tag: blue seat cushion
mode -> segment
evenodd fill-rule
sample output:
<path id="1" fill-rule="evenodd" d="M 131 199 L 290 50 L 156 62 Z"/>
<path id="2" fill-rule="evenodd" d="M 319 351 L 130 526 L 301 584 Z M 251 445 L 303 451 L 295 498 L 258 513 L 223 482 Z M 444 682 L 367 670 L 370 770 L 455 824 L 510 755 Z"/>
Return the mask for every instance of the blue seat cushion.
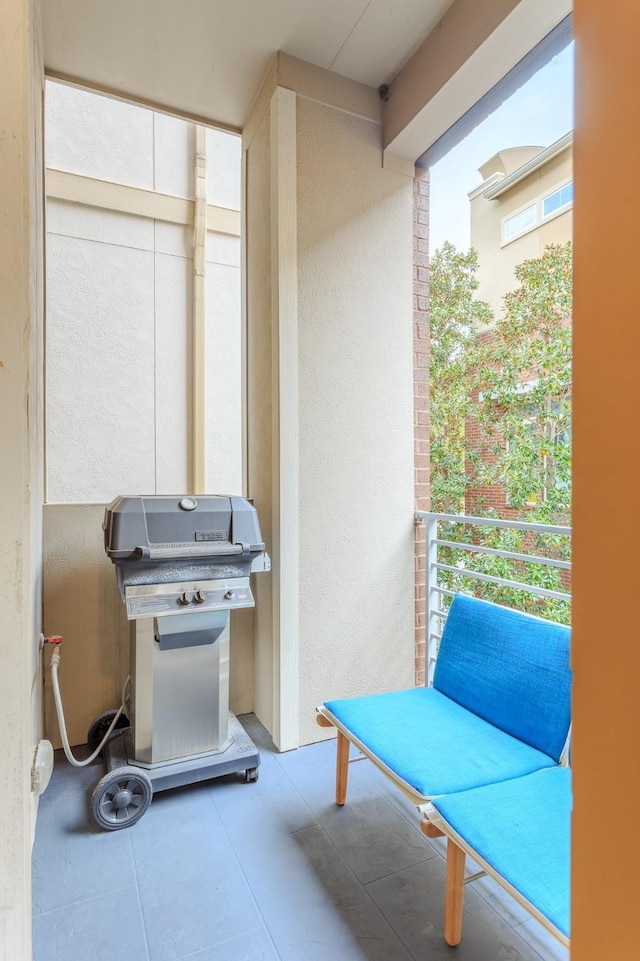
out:
<path id="1" fill-rule="evenodd" d="M 515 778 L 555 763 L 552 758 L 509 735 L 468 711 L 433 688 L 413 688 L 403 691 L 371 695 L 356 698 L 327 701 L 324 706 L 345 729 L 415 794 L 426 800 L 438 795 L 467 790 L 492 782 Z"/>
<path id="2" fill-rule="evenodd" d="M 475 714 L 558 761 L 566 744 L 570 725 L 571 675 L 569 656 L 570 631 L 568 627 L 458 593 L 454 598 L 443 631 L 434 677 L 434 687 Z"/>
<path id="3" fill-rule="evenodd" d="M 433 804 L 453 830 L 488 864 L 561 932 L 569 938 L 570 892 L 570 841 L 571 773 L 568 768 L 555 767 L 513 780 L 434 800 Z"/>

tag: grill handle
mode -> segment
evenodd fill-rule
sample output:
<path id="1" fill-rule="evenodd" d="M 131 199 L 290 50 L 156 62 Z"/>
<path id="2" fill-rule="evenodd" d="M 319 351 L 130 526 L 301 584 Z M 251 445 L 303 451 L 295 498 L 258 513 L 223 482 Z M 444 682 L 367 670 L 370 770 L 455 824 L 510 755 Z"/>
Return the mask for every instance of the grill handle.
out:
<path id="1" fill-rule="evenodd" d="M 158 560 L 187 559 L 195 557 L 226 556 L 249 554 L 252 546 L 246 544 L 218 546 L 209 543 L 205 544 L 178 548 L 170 548 L 139 546 L 135 548 L 134 553 L 138 558 L 145 560 Z"/>

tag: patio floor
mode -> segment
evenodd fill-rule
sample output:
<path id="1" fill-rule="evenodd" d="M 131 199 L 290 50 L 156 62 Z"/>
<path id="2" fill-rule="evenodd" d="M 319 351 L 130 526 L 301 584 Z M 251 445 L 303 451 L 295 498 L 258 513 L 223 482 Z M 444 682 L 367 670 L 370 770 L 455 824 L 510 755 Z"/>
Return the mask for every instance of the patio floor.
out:
<path id="1" fill-rule="evenodd" d="M 100 763 L 74 770 L 59 751 L 51 784 L 40 802 L 33 861 L 34 961 L 342 961 L 541 961 L 567 961 L 569 955 L 530 915 L 486 877 L 466 887 L 462 944 L 452 949 L 443 942 L 444 884 L 443 840 L 429 841 L 420 833 L 415 810 L 367 760 L 350 765 L 348 803 L 341 809 L 334 804 L 335 743 L 327 741 L 278 755 L 264 729 L 251 714 L 240 718 L 261 751 L 260 781 L 248 785 L 236 775 L 156 795 L 148 812 L 131 828 L 112 833 L 99 830 L 88 815 L 88 798 L 103 772 Z"/>

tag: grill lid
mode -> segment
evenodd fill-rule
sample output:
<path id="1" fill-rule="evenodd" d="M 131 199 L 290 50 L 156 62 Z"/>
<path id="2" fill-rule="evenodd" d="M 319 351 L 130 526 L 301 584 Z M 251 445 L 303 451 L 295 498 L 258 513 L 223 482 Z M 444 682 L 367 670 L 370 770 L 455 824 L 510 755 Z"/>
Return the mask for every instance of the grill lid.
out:
<path id="1" fill-rule="evenodd" d="M 187 496 L 154 495 L 143 497 L 120 496 L 106 507 L 103 524 L 105 551 L 114 563 L 140 561 L 159 565 L 179 560 L 220 559 L 235 556 L 249 559 L 265 551 L 265 546 L 261 536 L 256 509 L 243 497 L 211 495 Z"/>

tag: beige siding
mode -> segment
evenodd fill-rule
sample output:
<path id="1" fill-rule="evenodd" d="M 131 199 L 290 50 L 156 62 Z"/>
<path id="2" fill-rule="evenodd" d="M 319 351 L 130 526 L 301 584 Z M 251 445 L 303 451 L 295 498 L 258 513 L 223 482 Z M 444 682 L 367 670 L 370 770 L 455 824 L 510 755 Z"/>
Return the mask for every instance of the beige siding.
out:
<path id="1" fill-rule="evenodd" d="M 572 150 L 568 148 L 493 200 L 488 199 L 481 193 L 472 199 L 470 205 L 471 227 L 471 246 L 478 250 L 479 260 L 478 278 L 480 286 L 475 296 L 488 302 L 497 316 L 501 313 L 504 294 L 516 287 L 514 268 L 525 260 L 540 257 L 548 244 L 565 242 L 572 238 L 573 208 L 542 220 L 542 199 L 563 184 L 572 179 Z M 534 228 L 508 242 L 503 242 L 503 221 L 532 204 L 537 204 L 538 220 Z"/>

